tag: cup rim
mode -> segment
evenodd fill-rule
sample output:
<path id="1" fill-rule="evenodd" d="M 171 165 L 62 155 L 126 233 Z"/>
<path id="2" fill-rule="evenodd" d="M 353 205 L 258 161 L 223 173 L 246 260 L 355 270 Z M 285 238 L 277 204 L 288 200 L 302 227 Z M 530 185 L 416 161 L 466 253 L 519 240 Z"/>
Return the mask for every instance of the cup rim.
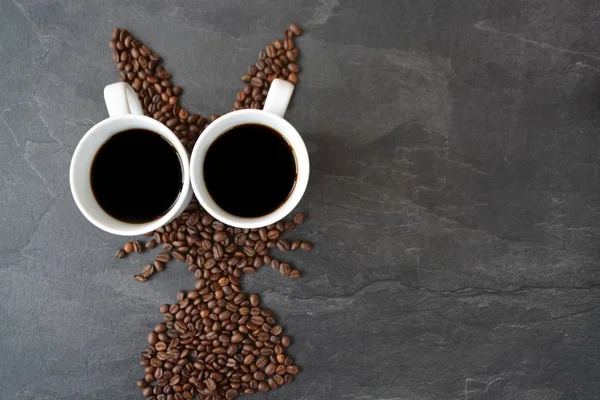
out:
<path id="1" fill-rule="evenodd" d="M 173 220 L 188 203 L 191 197 L 190 179 L 189 156 L 185 148 L 174 133 L 162 123 L 144 115 L 128 114 L 104 119 L 89 129 L 79 142 L 72 156 L 69 173 L 69 179 L 72 196 L 81 213 L 95 226 L 109 233 L 125 236 L 134 236 L 153 231 Z M 176 202 L 171 207 L 168 212 L 159 218 L 149 222 L 137 224 L 129 223 L 118 220 L 102 210 L 104 222 L 97 218 L 91 213 L 81 197 L 80 190 L 81 184 L 75 181 L 75 170 L 85 162 L 94 162 L 83 157 L 82 153 L 85 146 L 93 146 L 89 143 L 95 135 L 105 129 L 112 130 L 107 139 L 98 145 L 94 145 L 94 154 L 111 137 L 125 129 L 116 129 L 109 127 L 120 121 L 128 121 L 131 125 L 127 129 L 132 129 L 136 128 L 147 129 L 162 136 L 174 147 L 180 158 L 182 171 L 182 187 Z M 146 126 L 137 126 L 136 121 L 151 124 L 151 130 Z"/>
<path id="2" fill-rule="evenodd" d="M 279 221 L 289 214 L 299 203 L 307 188 L 310 171 L 310 165 L 307 148 L 302 138 L 294 126 L 283 118 L 263 110 L 249 109 L 243 109 L 230 112 L 220 117 L 213 122 L 202 132 L 194 146 L 190 159 L 190 170 L 191 184 L 195 195 L 202 206 L 211 216 L 224 223 L 231 226 L 246 229 L 263 227 Z M 297 176 L 295 185 L 285 202 L 272 212 L 264 216 L 248 218 L 235 215 L 223 210 L 212 198 L 208 192 L 203 177 L 203 160 L 210 145 L 221 135 L 236 126 L 248 123 L 255 123 L 262 124 L 277 131 L 288 142 L 294 153 L 297 165 Z M 231 119 L 243 118 L 239 123 L 231 124 Z M 286 129 L 281 129 L 276 126 L 282 126 Z"/>

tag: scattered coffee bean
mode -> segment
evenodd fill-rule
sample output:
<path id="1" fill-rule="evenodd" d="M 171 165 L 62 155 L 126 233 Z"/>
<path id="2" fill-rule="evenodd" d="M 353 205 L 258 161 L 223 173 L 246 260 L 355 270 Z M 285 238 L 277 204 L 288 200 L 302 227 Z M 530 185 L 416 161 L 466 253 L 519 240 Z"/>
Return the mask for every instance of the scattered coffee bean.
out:
<path id="1" fill-rule="evenodd" d="M 133 252 L 134 251 L 134 247 L 132 242 L 126 242 L 123 247 L 123 250 L 128 254 Z"/>
<path id="2" fill-rule="evenodd" d="M 136 253 L 142 253 L 144 248 L 139 240 L 137 240 L 133 242 L 133 248 Z"/>
<path id="3" fill-rule="evenodd" d="M 308 242 L 302 242 L 300 246 L 301 249 L 305 251 L 311 251 L 312 249 L 312 244 Z"/>
<path id="4" fill-rule="evenodd" d="M 296 225 L 302 224 L 303 223 L 305 219 L 305 215 L 303 213 L 299 213 L 294 216 L 293 221 Z"/>
<path id="5" fill-rule="evenodd" d="M 294 35 L 298 36 L 302 35 L 303 31 L 301 27 L 297 24 L 296 23 L 292 23 L 289 27 L 289 30 L 293 32 L 294 34 Z"/>

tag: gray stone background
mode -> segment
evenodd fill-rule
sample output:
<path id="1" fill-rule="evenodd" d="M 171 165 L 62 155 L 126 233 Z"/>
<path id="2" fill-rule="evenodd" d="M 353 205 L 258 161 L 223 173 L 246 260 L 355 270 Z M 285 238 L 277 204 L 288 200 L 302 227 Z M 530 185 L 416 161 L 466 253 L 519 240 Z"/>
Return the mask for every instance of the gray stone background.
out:
<path id="1" fill-rule="evenodd" d="M 315 242 L 315 252 L 285 256 L 305 274 L 300 280 L 283 279 L 269 268 L 245 279 L 245 289 L 259 293 L 294 340 L 290 351 L 303 371 L 292 384 L 253 399 L 455 399 L 459 400 L 600 399 L 600 254 L 598 241 L 600 234 L 600 2 L 591 0 L 469 0 L 457 1 L 333 0 L 261 1 L 163 0 L 106 1 L 0 0 L 0 399 L 141 399 L 134 382 L 143 374 L 138 360 L 150 327 L 160 320 L 159 303 L 172 302 L 178 289 L 190 289 L 194 282 L 184 266 L 175 266 L 143 285 L 131 279 L 151 254 L 116 261 L 113 256 L 123 239 L 98 231 L 79 214 L 68 188 L 68 168 L 74 147 L 90 126 L 106 117 L 101 88 L 118 79 L 107 45 L 113 26 L 126 27 L 166 59 L 165 66 L 184 89 L 183 105 L 204 115 L 227 111 L 241 85 L 239 78 L 262 47 L 279 36 L 291 21 L 303 25 L 307 34 L 300 39 L 302 75 L 288 118 L 305 137 L 313 165 L 311 183 L 299 208 L 310 213 L 310 221 L 293 235 Z"/>

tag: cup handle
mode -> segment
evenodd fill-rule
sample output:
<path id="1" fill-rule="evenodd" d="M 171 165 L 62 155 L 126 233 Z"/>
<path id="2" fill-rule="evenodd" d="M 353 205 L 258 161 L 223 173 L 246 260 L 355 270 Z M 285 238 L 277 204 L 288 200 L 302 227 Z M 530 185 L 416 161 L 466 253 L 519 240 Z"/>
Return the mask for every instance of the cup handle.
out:
<path id="1" fill-rule="evenodd" d="M 143 115 L 143 111 L 142 106 L 135 92 L 131 86 L 123 82 L 119 82 L 108 85 L 104 89 L 104 97 L 106 106 L 110 117 L 114 117 L 129 114 Z"/>
<path id="2" fill-rule="evenodd" d="M 287 81 L 280 79 L 274 79 L 271 83 L 263 110 L 283 118 L 284 116 L 291 98 L 294 90 L 294 85 Z"/>

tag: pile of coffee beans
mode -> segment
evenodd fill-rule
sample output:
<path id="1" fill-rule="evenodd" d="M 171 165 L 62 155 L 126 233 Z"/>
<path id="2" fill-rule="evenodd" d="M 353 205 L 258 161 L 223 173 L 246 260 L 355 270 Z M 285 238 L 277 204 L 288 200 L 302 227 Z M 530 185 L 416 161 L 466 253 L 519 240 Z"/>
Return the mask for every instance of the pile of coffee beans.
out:
<path id="1" fill-rule="evenodd" d="M 171 80 L 171 76 L 160 63 L 161 58 L 127 31 L 123 29 L 115 28 L 109 45 L 112 50 L 112 57 L 120 71 L 119 75 L 121 80 L 131 85 L 136 92 L 143 106 L 145 115 L 152 117 L 169 127 L 177 136 L 188 151 L 192 150 L 196 140 L 209 121 L 205 118 L 197 114 L 190 113 L 179 105 L 179 97 L 182 92 L 182 88 L 173 84 Z M 211 116 L 212 121 L 219 116 Z"/>
<path id="2" fill-rule="evenodd" d="M 217 281 L 201 278 L 196 281 L 196 289 L 186 294 L 182 291 L 178 295 L 178 303 L 171 305 L 165 304 L 160 307 L 165 322 L 159 323 L 148 335 L 148 346 L 142 353 L 141 363 L 145 368 L 145 376 L 137 382 L 146 398 L 167 399 L 192 399 L 198 397 L 204 399 L 232 399 L 241 394 L 249 394 L 268 391 L 286 383 L 290 383 L 299 370 L 291 357 L 284 354 L 284 349 L 291 343 L 289 336 L 282 335 L 283 328 L 276 324 L 271 311 L 261 308 L 259 296 L 255 294 L 250 295 L 236 292 L 227 278 L 223 277 Z"/>
<path id="3" fill-rule="evenodd" d="M 278 39 L 269 44 L 265 49 L 260 51 L 258 56 L 258 60 L 255 64 L 248 67 L 248 73 L 242 76 L 242 81 L 247 83 L 243 90 L 239 91 L 236 97 L 233 110 L 248 108 L 257 109 L 262 109 L 271 83 L 276 78 L 286 79 L 290 82 L 294 84 L 298 83 L 300 68 L 297 61 L 300 55 L 299 49 L 295 46 L 294 37 L 301 35 L 303 31 L 299 25 L 295 24 L 291 24 L 285 32 L 285 40 Z"/>
<path id="4" fill-rule="evenodd" d="M 139 240 L 128 242 L 115 253 L 118 259 L 132 253 L 141 253 L 159 246 L 163 250 L 133 278 L 142 282 L 164 269 L 171 260 L 185 261 L 196 279 L 195 290 L 178 294 L 178 304 L 160 306 L 164 319 L 148 335 L 148 346 L 142 353 L 141 363 L 145 368 L 145 376 L 137 382 L 146 398 L 155 400 L 190 399 L 232 399 L 241 394 L 264 392 L 290 382 L 299 370 L 284 352 L 291 340 L 284 336 L 271 311 L 261 307 L 258 295 L 241 293 L 240 280 L 242 274 L 254 272 L 263 265 L 269 265 L 285 276 L 297 278 L 301 272 L 271 255 L 270 250 L 276 248 L 282 252 L 300 250 L 309 251 L 313 248 L 309 242 L 282 238 L 305 220 L 303 213 L 294 216 L 293 220 L 281 221 L 260 229 L 242 229 L 230 227 L 216 220 L 203 210 L 195 199 L 176 220 L 146 235 L 153 237 L 144 243 Z M 213 115 L 208 119 L 188 111 L 179 104 L 182 87 L 173 85 L 170 74 L 160 65 L 161 58 L 127 31 L 116 28 L 109 43 L 121 79 L 133 87 L 143 105 L 145 114 L 167 125 L 190 151 L 205 127 L 219 116 Z M 232 110 L 247 108 L 262 109 L 272 79 L 282 78 L 296 84 L 300 70 L 297 60 L 300 53 L 293 40 L 303 32 L 297 24 L 291 24 L 284 34 L 284 40 L 277 39 L 259 53 L 258 61 L 241 77 L 246 86 L 238 92 Z"/>
<path id="5" fill-rule="evenodd" d="M 109 43 L 113 59 L 120 71 L 119 75 L 121 80 L 131 85 L 136 92 L 143 106 L 145 114 L 163 123 L 173 131 L 187 149 L 191 152 L 198 137 L 208 124 L 216 119 L 219 115 L 213 115 L 208 119 L 198 114 L 191 113 L 180 105 L 179 98 L 183 88 L 172 83 L 171 76 L 160 63 L 162 58 L 150 49 L 125 29 L 115 28 Z M 248 73 L 241 78 L 246 84 L 244 88 L 238 92 L 232 110 L 249 108 L 262 109 L 271 82 L 277 78 L 286 79 L 294 84 L 298 83 L 300 70 L 297 60 L 301 54 L 293 39 L 302 34 L 302 29 L 296 24 L 291 24 L 284 34 L 284 40 L 278 39 L 259 52 L 259 59 L 255 64 L 248 67 Z"/>
<path id="6" fill-rule="evenodd" d="M 300 271 L 291 267 L 288 263 L 280 261 L 269 254 L 269 250 L 275 248 L 282 252 L 299 250 L 312 251 L 312 246 L 309 242 L 298 240 L 289 241 L 283 238 L 284 234 L 294 229 L 296 225 L 304 221 L 304 213 L 296 214 L 293 220 L 281 221 L 263 228 L 253 229 L 232 228 L 216 220 L 201 208 L 196 200 L 192 200 L 184 212 L 172 222 L 149 234 L 154 238 L 144 244 L 138 240 L 127 242 L 116 253 L 116 258 L 122 258 L 133 252 L 140 253 L 146 250 L 161 245 L 163 251 L 157 255 L 153 263 L 143 267 L 141 273 L 134 276 L 137 281 L 145 281 L 156 273 L 164 271 L 166 264 L 173 259 L 186 262 L 196 279 L 208 279 L 212 281 L 220 281 L 222 277 L 229 282 L 233 291 L 239 292 L 239 279 L 242 273 L 253 273 L 264 265 L 269 265 L 285 276 L 296 278 L 300 276 Z"/>

